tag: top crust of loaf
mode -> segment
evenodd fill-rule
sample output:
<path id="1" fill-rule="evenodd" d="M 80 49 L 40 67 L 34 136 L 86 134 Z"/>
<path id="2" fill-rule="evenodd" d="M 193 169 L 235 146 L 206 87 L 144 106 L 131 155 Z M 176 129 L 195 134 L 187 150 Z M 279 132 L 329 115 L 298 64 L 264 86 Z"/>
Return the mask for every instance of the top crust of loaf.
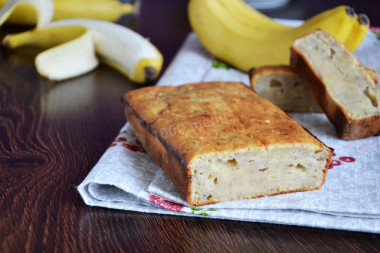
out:
<path id="1" fill-rule="evenodd" d="M 268 72 L 270 73 L 274 73 L 281 72 L 279 73 L 285 72 L 289 72 L 292 74 L 296 74 L 289 66 L 285 65 L 278 65 L 274 66 L 264 66 L 256 68 L 254 68 L 249 71 L 249 75 L 251 76 L 255 74 L 259 74 Z"/>
<path id="2" fill-rule="evenodd" d="M 198 155 L 216 152 L 230 152 L 246 148 L 255 148 L 272 145 L 302 143 L 306 145 L 323 146 L 323 144 L 316 139 L 293 119 L 270 102 L 257 94 L 244 84 L 231 82 L 211 82 L 207 83 L 191 84 L 174 87 L 167 87 L 159 86 L 143 88 L 129 92 L 123 96 L 128 109 L 134 113 L 141 123 L 169 149 L 179 157 L 185 168 L 192 159 Z"/>

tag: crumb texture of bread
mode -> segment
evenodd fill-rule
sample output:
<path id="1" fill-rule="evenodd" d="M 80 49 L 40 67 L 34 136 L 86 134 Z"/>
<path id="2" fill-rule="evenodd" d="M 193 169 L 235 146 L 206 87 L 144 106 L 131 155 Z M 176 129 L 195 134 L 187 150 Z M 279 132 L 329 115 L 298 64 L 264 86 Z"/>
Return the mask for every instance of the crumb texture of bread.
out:
<path id="1" fill-rule="evenodd" d="M 380 91 L 376 87 L 376 74 L 370 72 L 369 70 L 362 67 L 360 61 L 338 41 L 335 38 L 323 31 L 319 30 L 301 37 L 295 40 L 292 45 L 291 66 L 300 76 L 302 80 L 335 127 L 340 138 L 348 140 L 362 138 L 380 134 Z"/>
<path id="2" fill-rule="evenodd" d="M 129 92 L 124 95 L 124 101 L 127 118 L 143 146 L 183 194 L 190 205 L 194 206 L 266 196 L 290 192 L 319 189 L 324 183 L 328 165 L 331 160 L 332 151 L 271 102 L 258 95 L 248 87 L 240 83 L 228 82 L 209 82 L 170 87 L 157 86 L 143 88 Z"/>
<path id="3" fill-rule="evenodd" d="M 287 66 L 267 66 L 263 67 L 257 68 L 250 72 L 250 81 L 252 89 L 256 91 L 260 95 L 269 100 L 283 110 L 289 112 L 322 112 L 322 110 L 314 99 L 304 86 L 298 75 Z"/>
<path id="4" fill-rule="evenodd" d="M 191 175 L 192 181 L 191 194 L 195 203 L 214 202 L 220 202 L 257 197 L 275 195 L 288 192 L 318 189 L 322 186 L 325 178 L 325 172 L 324 170 L 329 153 L 324 149 L 306 145 L 274 145 L 267 148 L 263 147 L 254 149 L 250 148 L 233 152 L 215 153 L 197 156 L 191 164 Z"/>

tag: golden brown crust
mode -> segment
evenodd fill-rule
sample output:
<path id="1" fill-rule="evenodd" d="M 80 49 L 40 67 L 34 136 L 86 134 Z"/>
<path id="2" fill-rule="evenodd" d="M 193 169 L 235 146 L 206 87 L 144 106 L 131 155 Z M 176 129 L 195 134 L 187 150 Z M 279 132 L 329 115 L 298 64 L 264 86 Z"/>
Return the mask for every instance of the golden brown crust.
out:
<path id="1" fill-rule="evenodd" d="M 169 153 L 170 147 L 165 147 L 162 141 L 148 131 L 144 125 L 140 123 L 140 121 L 137 117 L 133 110 L 124 102 L 125 113 L 128 120 L 136 136 L 144 148 L 151 157 L 161 168 L 170 179 L 176 186 L 184 196 L 189 196 L 188 191 L 189 179 L 190 179 L 186 172 L 188 171 L 181 162 L 182 162 L 174 153 L 170 152 Z"/>
<path id="2" fill-rule="evenodd" d="M 335 126 L 336 132 L 338 137 L 344 140 L 353 140 L 372 136 L 380 134 L 380 115 L 376 115 L 356 120 L 351 118 L 347 115 L 346 111 L 340 104 L 336 103 L 331 95 L 327 90 L 326 86 L 319 76 L 317 72 L 309 63 L 302 52 L 301 53 L 293 43 L 291 49 L 291 57 L 290 64 L 292 69 L 297 72 L 305 86 L 309 91 L 325 113 L 328 118 L 333 124 Z M 376 81 L 376 75 L 371 75 L 372 80 Z M 367 68 L 366 72 L 369 72 Z"/>
<path id="3" fill-rule="evenodd" d="M 200 154 L 225 151 L 232 152 L 246 148 L 267 147 L 271 145 L 292 144 L 300 143 L 325 148 L 327 147 L 306 131 L 288 115 L 272 104 L 258 95 L 248 87 L 240 83 L 209 82 L 209 83 L 188 84 L 176 87 L 167 87 L 159 86 L 143 88 L 126 93 L 123 98 L 126 116 L 139 140 L 153 159 L 163 170 L 187 199 L 188 203 L 193 206 L 216 203 L 214 200 L 207 203 L 194 203 L 190 198 L 191 178 L 189 168 L 193 158 Z M 312 190 L 304 188 L 296 191 Z"/>
<path id="4" fill-rule="evenodd" d="M 251 78 L 253 75 L 260 74 L 267 72 L 275 73 L 278 72 L 285 72 L 289 71 L 295 73 L 289 66 L 283 65 L 278 65 L 274 66 L 266 66 L 254 68 L 249 71 L 249 74 Z M 252 89 L 252 86 L 251 87 Z"/>
<path id="5" fill-rule="evenodd" d="M 223 150 L 235 150 L 247 147 L 247 141 L 250 141 L 251 145 L 260 146 L 295 143 L 318 143 L 309 134 L 304 132 L 302 127 L 281 110 L 267 100 L 261 97 L 243 84 L 230 82 L 208 82 L 210 83 L 191 84 L 175 87 L 164 87 L 160 86 L 143 88 L 129 92 L 124 97 L 126 104 L 134 110 L 144 124 L 160 139 L 164 139 L 170 147 L 184 159 L 184 164 L 188 163 L 193 156 L 198 153 L 205 153 Z M 238 139 L 234 138 L 237 132 L 241 135 Z M 219 132 L 223 132 L 224 136 L 219 136 Z"/>

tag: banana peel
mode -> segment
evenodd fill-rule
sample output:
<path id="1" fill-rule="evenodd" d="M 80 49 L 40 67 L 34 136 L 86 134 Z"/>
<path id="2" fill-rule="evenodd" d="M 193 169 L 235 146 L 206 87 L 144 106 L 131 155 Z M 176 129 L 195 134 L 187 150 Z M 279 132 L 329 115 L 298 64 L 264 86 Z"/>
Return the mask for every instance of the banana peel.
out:
<path id="1" fill-rule="evenodd" d="M 92 70 L 98 66 L 99 62 L 95 54 L 94 46 L 91 31 L 83 28 L 83 33 L 76 38 L 42 52 L 35 58 L 35 64 L 38 72 L 43 76 L 51 80 L 62 80 L 78 76 L 84 73 L 86 73 Z"/>

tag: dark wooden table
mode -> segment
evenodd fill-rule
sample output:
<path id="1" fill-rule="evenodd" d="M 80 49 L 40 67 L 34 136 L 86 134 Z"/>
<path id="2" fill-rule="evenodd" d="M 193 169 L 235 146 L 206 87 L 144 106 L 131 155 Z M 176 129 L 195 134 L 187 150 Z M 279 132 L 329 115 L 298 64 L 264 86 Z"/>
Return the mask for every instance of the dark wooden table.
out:
<path id="1" fill-rule="evenodd" d="M 106 149 L 126 121 L 119 100 L 121 95 L 127 91 L 138 87 L 112 69 L 102 66 L 87 75 L 63 82 L 52 82 L 38 76 L 32 62 L 37 51 L 30 49 L 23 49 L 16 52 L 1 51 L 0 56 L 0 252 L 92 252 L 249 252 L 324 252 L 328 251 L 347 252 L 374 252 L 380 250 L 380 235 L 373 234 L 279 225 L 148 214 L 91 207 L 85 205 L 75 188 L 85 177 Z M 163 52 L 166 68 L 190 30 L 186 15 L 186 1 L 181 0 L 143 0 L 141 14 L 137 20 L 126 22 L 152 41 Z M 273 17 L 305 19 L 325 9 L 344 3 L 354 6 L 358 12 L 368 13 L 373 25 L 380 26 L 380 1 L 310 1 L 294 0 L 287 7 L 264 11 Z M 1 35 L 25 29 L 17 27 L 1 27 Z"/>

